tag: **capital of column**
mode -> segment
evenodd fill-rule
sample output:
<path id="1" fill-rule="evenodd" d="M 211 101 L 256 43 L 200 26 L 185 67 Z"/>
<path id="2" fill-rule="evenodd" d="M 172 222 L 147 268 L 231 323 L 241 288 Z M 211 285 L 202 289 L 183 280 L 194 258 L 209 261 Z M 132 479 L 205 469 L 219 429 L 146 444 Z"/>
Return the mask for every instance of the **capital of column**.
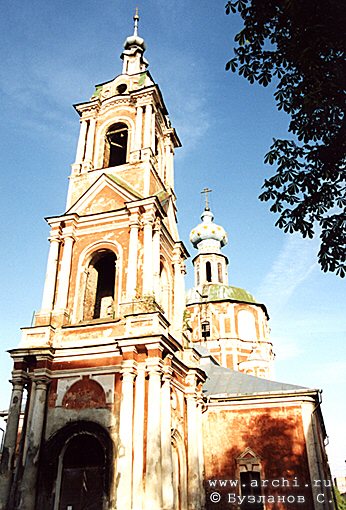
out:
<path id="1" fill-rule="evenodd" d="M 164 365 L 163 370 L 162 380 L 165 382 L 170 382 L 172 379 L 173 374 L 173 370 L 171 366 L 167 365 Z"/>
<path id="2" fill-rule="evenodd" d="M 74 233 L 75 232 L 65 232 L 62 236 L 61 238 L 64 243 L 65 245 L 66 243 L 67 242 L 74 242 L 76 239 Z"/>
<path id="3" fill-rule="evenodd" d="M 58 243 L 62 240 L 61 239 L 60 233 L 56 233 L 58 234 L 52 234 L 49 238 L 48 236 L 48 241 L 51 243 Z"/>
<path id="4" fill-rule="evenodd" d="M 161 359 L 153 358 L 148 358 L 146 361 L 146 368 L 149 375 L 150 376 L 161 376 L 162 374 L 163 363 L 162 363 Z"/>
<path id="5" fill-rule="evenodd" d="M 51 381 L 47 376 L 41 375 L 36 375 L 38 376 L 34 376 L 33 381 L 36 385 L 36 390 L 47 390 L 48 386 Z"/>
<path id="6" fill-rule="evenodd" d="M 121 367 L 120 373 L 121 373 L 123 379 L 128 379 L 126 380 L 132 379 L 132 381 L 135 377 L 137 373 L 137 362 L 134 360 L 123 360 Z"/>
<path id="7" fill-rule="evenodd" d="M 153 226 L 155 218 L 155 211 L 152 209 L 148 209 L 150 210 L 146 210 L 144 214 L 142 216 L 142 220 L 144 227 L 149 226 Z"/>
<path id="8" fill-rule="evenodd" d="M 28 381 L 28 374 L 26 371 L 22 370 L 13 370 L 12 373 L 11 379 L 8 381 L 13 385 L 23 385 L 27 383 Z"/>
<path id="9" fill-rule="evenodd" d="M 159 233 L 161 230 L 161 219 L 158 217 L 156 217 L 153 224 L 153 229 L 154 231 Z"/>
<path id="10" fill-rule="evenodd" d="M 131 211 L 129 222 L 130 229 L 135 228 L 139 228 L 140 224 L 140 216 L 139 211 Z"/>

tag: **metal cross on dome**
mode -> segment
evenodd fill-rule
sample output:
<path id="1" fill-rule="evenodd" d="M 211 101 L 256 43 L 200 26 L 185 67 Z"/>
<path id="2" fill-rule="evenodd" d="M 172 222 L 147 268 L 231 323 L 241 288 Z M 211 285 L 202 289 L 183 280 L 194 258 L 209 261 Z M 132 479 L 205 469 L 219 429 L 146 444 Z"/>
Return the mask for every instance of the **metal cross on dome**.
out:
<path id="1" fill-rule="evenodd" d="M 204 188 L 201 192 L 201 194 L 205 194 L 205 202 L 206 200 L 205 210 L 208 211 L 210 210 L 209 205 L 209 199 L 208 194 L 213 191 L 214 190 L 212 190 L 208 188 Z"/>

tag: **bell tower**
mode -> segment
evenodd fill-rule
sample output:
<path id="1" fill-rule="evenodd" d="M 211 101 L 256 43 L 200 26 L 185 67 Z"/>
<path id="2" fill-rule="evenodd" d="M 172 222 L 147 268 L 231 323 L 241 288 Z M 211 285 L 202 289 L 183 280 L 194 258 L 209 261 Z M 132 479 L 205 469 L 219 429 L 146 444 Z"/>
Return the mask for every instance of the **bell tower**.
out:
<path id="1" fill-rule="evenodd" d="M 145 42 L 138 34 L 138 11 L 134 16 L 134 32 L 124 43 L 122 74 L 111 81 L 97 85 L 90 101 L 76 104 L 75 108 L 80 116 L 80 131 L 75 161 L 72 166 L 65 215 L 47 219 L 51 227 L 51 247 L 41 310 L 36 316 L 36 325 L 44 325 L 49 320 L 60 325 L 107 317 L 120 318 L 122 305 L 140 296 L 153 299 L 164 308 L 164 314 L 177 330 L 182 320 L 183 287 L 182 272 L 186 252 L 178 237 L 174 189 L 173 151 L 181 145 L 178 137 L 172 126 L 159 88 L 147 70 L 148 62 L 144 57 Z"/>
<path id="2" fill-rule="evenodd" d="M 174 187 L 174 151 L 182 145 L 171 123 L 159 88 L 148 71 L 144 41 L 138 34 L 139 15 L 136 10 L 133 34 L 124 42 L 122 73 L 110 81 L 97 85 L 91 99 L 74 106 L 80 117 L 80 130 L 75 161 L 72 165 L 65 213 L 47 219 L 50 229 L 50 246 L 41 309 L 35 314 L 34 325 L 23 329 L 19 347 L 10 353 L 14 363 L 12 375 L 13 387 L 0 476 L 0 510 L 35 510 L 81 508 L 82 502 L 92 499 L 95 510 L 158 510 L 188 507 L 198 509 L 203 506 L 203 458 L 198 438 L 202 433 L 202 385 L 207 376 L 198 368 L 199 356 L 189 345 L 182 326 L 185 303 L 184 277 L 187 252 L 178 235 Z M 27 396 L 19 449 L 17 443 L 21 403 L 25 391 Z M 19 457 L 14 465 L 16 451 Z"/>

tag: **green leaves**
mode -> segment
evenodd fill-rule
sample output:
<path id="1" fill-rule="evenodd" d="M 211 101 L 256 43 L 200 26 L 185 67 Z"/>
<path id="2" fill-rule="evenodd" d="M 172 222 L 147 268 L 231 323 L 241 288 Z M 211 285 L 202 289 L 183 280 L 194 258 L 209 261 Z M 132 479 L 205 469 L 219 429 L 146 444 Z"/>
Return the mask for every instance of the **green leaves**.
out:
<path id="1" fill-rule="evenodd" d="M 289 130 L 297 140 L 275 140 L 264 158 L 264 163 L 277 167 L 274 175 L 265 181 L 259 199 L 271 203 L 270 210 L 279 216 L 276 225 L 287 233 L 300 232 L 303 237 L 312 237 L 314 233 L 313 226 L 320 228 L 321 243 L 318 258 L 323 271 L 333 271 L 343 278 L 346 273 L 346 221 L 345 217 L 346 201 L 346 113 L 344 87 L 346 42 L 344 37 L 345 11 L 341 1 L 317 2 L 313 0 L 286 2 L 279 0 L 234 0 L 226 3 L 226 14 L 238 13 L 243 21 L 243 27 L 235 37 L 234 57 L 227 62 L 225 70 L 236 72 L 252 83 L 256 82 L 265 87 L 276 79 L 276 89 L 274 96 L 278 108 L 291 116 Z"/>

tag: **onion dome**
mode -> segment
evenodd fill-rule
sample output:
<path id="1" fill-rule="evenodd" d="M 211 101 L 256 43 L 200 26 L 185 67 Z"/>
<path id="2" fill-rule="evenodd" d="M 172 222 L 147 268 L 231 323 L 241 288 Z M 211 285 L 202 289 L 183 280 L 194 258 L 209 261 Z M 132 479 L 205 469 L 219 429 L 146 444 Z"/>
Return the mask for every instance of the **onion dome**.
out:
<path id="1" fill-rule="evenodd" d="M 222 247 L 226 245 L 228 241 L 226 232 L 223 227 L 214 223 L 214 217 L 209 208 L 206 208 L 201 217 L 202 222 L 193 229 L 190 234 L 190 241 L 194 247 L 203 252 L 219 252 Z"/>
<path id="2" fill-rule="evenodd" d="M 134 32 L 132 36 L 127 37 L 124 43 L 124 49 L 127 50 L 131 49 L 133 47 L 137 47 L 145 51 L 146 47 L 146 45 L 143 38 L 139 37 L 138 34 L 138 23 L 139 19 L 138 8 L 136 8 L 136 10 L 135 14 L 133 18 L 134 22 Z"/>

